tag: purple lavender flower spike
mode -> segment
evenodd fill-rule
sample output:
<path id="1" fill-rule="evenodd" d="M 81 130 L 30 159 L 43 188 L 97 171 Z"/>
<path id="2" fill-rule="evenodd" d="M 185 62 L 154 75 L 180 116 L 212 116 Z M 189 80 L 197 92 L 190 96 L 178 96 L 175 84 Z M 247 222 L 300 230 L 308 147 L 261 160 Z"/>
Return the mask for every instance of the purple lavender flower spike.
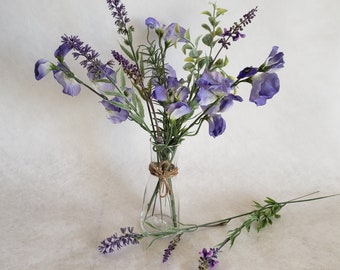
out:
<path id="1" fill-rule="evenodd" d="M 249 100 L 252 102 L 254 102 L 257 106 L 261 106 L 266 104 L 267 99 L 269 99 L 279 92 L 280 84 L 279 79 L 276 73 L 262 73 L 258 75 L 257 75 L 252 78 L 252 87 Z"/>
<path id="2" fill-rule="evenodd" d="M 226 128 L 226 123 L 224 119 L 219 114 L 215 114 L 208 118 L 209 128 L 209 135 L 215 138 L 220 135 L 223 134 Z"/>
<path id="3" fill-rule="evenodd" d="M 179 234 L 177 234 L 171 242 L 170 240 L 170 243 L 167 249 L 164 250 L 164 252 L 162 262 L 164 263 L 168 261 L 170 256 L 171 256 L 172 252 L 176 247 L 181 238 L 180 238 L 183 233 Z"/>
<path id="4" fill-rule="evenodd" d="M 39 80 L 46 76 L 51 70 L 51 65 L 52 65 L 48 60 L 44 59 L 39 59 L 35 64 L 35 70 L 34 68 L 35 78 L 37 80 Z"/>
<path id="5" fill-rule="evenodd" d="M 167 106 L 166 111 L 169 116 L 170 119 L 172 120 L 176 120 L 185 115 L 191 112 L 191 108 L 186 103 L 182 102 L 175 102 L 177 103 L 173 103 Z"/>
<path id="6" fill-rule="evenodd" d="M 217 248 L 210 248 L 209 252 L 206 248 L 202 248 L 204 249 L 200 252 L 199 253 L 200 255 L 199 264 L 200 262 L 198 270 L 204 270 L 211 269 L 217 265 L 219 263 L 217 259 L 218 257 L 217 255 L 219 251 Z"/>
<path id="7" fill-rule="evenodd" d="M 137 234 L 133 232 L 134 227 L 129 227 L 125 228 L 121 228 L 121 231 L 122 235 L 118 236 L 117 233 L 116 233 L 110 237 L 107 238 L 101 242 L 99 247 L 98 248 L 99 251 L 104 254 L 112 253 L 116 253 L 115 252 L 123 247 L 130 245 L 134 245 L 139 244 L 139 243 L 138 239 L 142 237 L 140 234 Z"/>
<path id="8" fill-rule="evenodd" d="M 151 29 L 158 29 L 160 28 L 160 24 L 159 23 L 156 19 L 152 17 L 148 17 L 145 21 L 146 26 Z"/>
<path id="9" fill-rule="evenodd" d="M 74 79 L 66 76 L 66 75 L 62 70 L 58 70 L 54 72 L 54 77 L 57 81 L 57 82 L 63 86 L 63 93 L 71 96 L 75 96 L 79 94 L 81 89 L 80 86 L 80 84 Z"/>

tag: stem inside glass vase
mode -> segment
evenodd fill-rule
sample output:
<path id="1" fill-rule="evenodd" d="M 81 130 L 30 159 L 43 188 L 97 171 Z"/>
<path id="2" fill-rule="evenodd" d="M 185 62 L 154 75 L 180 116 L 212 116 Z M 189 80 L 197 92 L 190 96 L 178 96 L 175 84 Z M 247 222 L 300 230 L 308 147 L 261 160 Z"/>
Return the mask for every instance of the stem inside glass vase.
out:
<path id="1" fill-rule="evenodd" d="M 170 145 L 158 144 L 151 142 L 151 161 L 149 165 L 150 176 L 147 185 L 146 184 L 143 200 L 143 207 L 141 217 L 141 225 L 143 230 L 149 232 L 157 232 L 169 229 L 170 227 L 179 227 L 179 197 L 175 187 L 176 183 L 175 179 L 178 173 L 177 161 L 178 161 L 178 145 Z"/>

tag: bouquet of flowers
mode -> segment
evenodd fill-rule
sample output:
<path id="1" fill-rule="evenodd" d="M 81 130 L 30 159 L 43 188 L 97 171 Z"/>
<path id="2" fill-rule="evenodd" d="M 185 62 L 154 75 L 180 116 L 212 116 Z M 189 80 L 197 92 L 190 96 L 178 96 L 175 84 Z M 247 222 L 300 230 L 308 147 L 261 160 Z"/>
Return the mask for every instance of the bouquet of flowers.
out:
<path id="1" fill-rule="evenodd" d="M 151 236 L 157 239 L 166 236 L 175 236 L 168 248 L 164 251 L 163 262 L 167 261 L 183 233 L 195 231 L 200 228 L 227 224 L 232 219 L 248 215 L 247 221 L 240 227 L 228 232 L 228 237 L 215 248 L 203 249 L 200 254 L 199 269 L 209 269 L 217 263 L 217 254 L 228 241 L 232 244 L 243 228 L 249 230 L 252 223 L 257 222 L 258 231 L 271 222 L 273 218 L 279 217 L 278 212 L 285 204 L 307 200 L 294 200 L 283 202 L 277 202 L 269 198 L 265 199 L 266 205 L 255 204 L 256 210 L 238 216 L 204 224 L 185 226 L 178 221 L 175 196 L 172 186 L 172 177 L 178 173 L 174 158 L 178 146 L 186 137 L 195 136 L 201 129 L 203 123 L 207 121 L 209 135 L 215 138 L 226 131 L 226 123 L 222 115 L 235 102 L 242 102 L 243 98 L 238 93 L 239 86 L 244 83 L 250 85 L 250 93 L 246 98 L 260 107 L 279 92 L 280 84 L 276 71 L 284 66 L 283 53 L 274 45 L 267 58 L 259 65 L 246 67 L 234 77 L 225 70 L 228 63 L 226 52 L 232 44 L 245 36 L 243 30 L 255 18 L 257 6 L 228 28 L 220 26 L 220 18 L 228 11 L 212 3 L 210 11 L 202 11 L 207 21 L 201 25 L 204 33 L 195 39 L 191 38 L 189 30 L 176 23 L 165 24 L 152 17 L 145 18 L 146 38 L 141 44 L 135 44 L 134 35 L 135 28 L 131 25 L 124 4 L 119 0 L 107 0 L 108 7 L 111 11 L 118 32 L 122 40 L 119 51 L 115 49 L 111 51 L 113 59 L 105 62 L 99 59 L 99 53 L 77 36 L 62 35 L 61 44 L 54 53 L 56 60 L 55 64 L 45 59 L 38 60 L 35 65 L 35 77 L 38 81 L 50 72 L 63 89 L 63 93 L 72 96 L 79 95 L 82 86 L 91 91 L 99 97 L 108 114 L 108 118 L 114 125 L 129 120 L 134 122 L 150 135 L 153 150 L 156 154 L 156 159 L 149 166 L 150 171 L 158 180 L 149 199 L 145 202 L 144 217 L 145 225 L 154 230 L 145 230 L 142 234 L 134 233 L 131 227 L 121 229 L 122 236 L 115 234 L 102 242 L 99 249 L 102 253 L 112 253 L 124 246 L 137 243 L 140 239 Z M 147 218 L 153 214 L 158 203 L 169 206 L 171 225 L 161 230 Z M 179 78 L 167 57 L 167 51 L 180 48 L 184 56 L 183 70 L 188 74 L 185 78 Z M 81 59 L 80 63 L 86 70 L 89 81 L 85 82 L 72 71 L 66 61 L 66 56 L 71 52 L 75 60 Z"/>

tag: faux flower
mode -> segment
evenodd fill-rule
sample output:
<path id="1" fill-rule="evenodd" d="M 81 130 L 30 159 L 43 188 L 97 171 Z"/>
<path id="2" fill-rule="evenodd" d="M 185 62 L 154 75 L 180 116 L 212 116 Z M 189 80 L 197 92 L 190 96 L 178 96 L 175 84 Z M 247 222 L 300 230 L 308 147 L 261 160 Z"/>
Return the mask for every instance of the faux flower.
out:
<path id="1" fill-rule="evenodd" d="M 199 104 L 202 106 L 206 106 L 211 104 L 220 98 L 227 96 L 232 90 L 232 80 L 223 76 L 220 72 L 215 71 L 211 72 L 206 70 L 202 75 L 197 81 L 196 83 L 199 88 L 197 95 Z"/>
<path id="2" fill-rule="evenodd" d="M 74 79 L 69 77 L 61 70 L 55 70 L 53 74 L 56 80 L 63 88 L 63 93 L 72 96 L 77 96 L 80 92 L 81 88 L 79 83 Z"/>
<path id="3" fill-rule="evenodd" d="M 226 123 L 224 119 L 222 118 L 220 114 L 215 114 L 208 118 L 209 128 L 209 135 L 215 138 L 220 135 L 223 134 L 226 128 Z"/>
<path id="4" fill-rule="evenodd" d="M 177 103 L 173 103 L 169 104 L 166 108 L 166 111 L 169 116 L 170 120 L 176 120 L 180 118 L 185 115 L 189 114 L 191 112 L 191 108 L 186 103 L 182 102 L 175 102 Z"/>
<path id="5" fill-rule="evenodd" d="M 125 92 L 126 97 L 114 97 L 113 99 L 109 100 L 102 100 L 101 102 L 102 104 L 108 112 L 109 114 L 108 119 L 114 124 L 118 124 L 128 119 L 129 115 L 129 111 L 126 110 L 122 108 L 127 102 L 131 101 L 131 89 L 127 88 Z"/>
<path id="6" fill-rule="evenodd" d="M 151 29 L 156 29 L 160 28 L 160 24 L 159 23 L 156 19 L 152 17 L 148 17 L 145 21 L 146 26 Z"/>
<path id="7" fill-rule="evenodd" d="M 283 57 L 284 56 L 283 52 L 278 52 L 278 46 L 273 46 L 272 50 L 269 55 L 264 64 L 264 71 L 273 71 L 280 68 L 283 68 L 285 63 Z"/>
<path id="8" fill-rule="evenodd" d="M 35 74 L 35 79 L 38 80 L 39 80 L 46 76 L 52 69 L 52 63 L 45 59 L 39 59 L 35 64 L 34 72 Z"/>
<path id="9" fill-rule="evenodd" d="M 185 38 L 186 29 L 185 29 L 177 24 L 178 23 L 171 23 L 165 30 L 164 40 L 171 43 L 182 42 L 187 42 L 187 40 Z"/>
<path id="10" fill-rule="evenodd" d="M 252 87 L 249 100 L 252 102 L 254 102 L 257 106 L 261 106 L 266 104 L 267 99 L 271 99 L 274 95 L 278 93 L 280 88 L 280 84 L 279 79 L 276 73 L 262 73 L 253 77 L 252 78 Z"/>
<path id="11" fill-rule="evenodd" d="M 238 76 L 237 75 L 237 79 L 240 79 L 254 76 L 258 71 L 258 68 L 252 67 L 247 67 L 245 68 L 241 71 L 240 72 Z"/>

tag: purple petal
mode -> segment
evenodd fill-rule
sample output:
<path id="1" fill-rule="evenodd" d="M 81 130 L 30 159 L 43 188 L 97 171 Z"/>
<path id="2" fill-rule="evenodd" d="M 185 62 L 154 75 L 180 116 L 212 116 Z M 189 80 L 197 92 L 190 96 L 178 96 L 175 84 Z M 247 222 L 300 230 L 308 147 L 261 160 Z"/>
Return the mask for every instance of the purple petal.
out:
<path id="1" fill-rule="evenodd" d="M 106 109 L 109 113 L 108 119 L 114 124 L 118 124 L 128 119 L 129 113 L 129 112 L 116 106 L 109 101 L 105 100 L 104 99 L 101 103 Z M 122 103 L 123 98 L 115 97 L 117 98 L 113 98 L 112 101 Z"/>
<path id="2" fill-rule="evenodd" d="M 162 86 L 156 86 L 152 94 L 152 97 L 158 101 L 165 102 L 163 101 L 167 101 L 168 97 L 168 91 Z"/>
<path id="3" fill-rule="evenodd" d="M 252 82 L 252 87 L 249 100 L 252 102 L 254 102 L 257 106 L 261 106 L 266 104 L 267 99 L 269 99 L 279 92 L 280 84 L 279 79 L 276 73 L 262 73 L 262 74 L 254 76 Z"/>
<path id="4" fill-rule="evenodd" d="M 64 58 L 68 52 L 72 49 L 69 45 L 70 44 L 64 43 L 58 47 L 54 54 L 55 57 L 58 58 Z"/>
<path id="5" fill-rule="evenodd" d="M 156 19 L 152 17 L 148 17 L 145 21 L 146 26 L 150 28 L 151 29 L 156 29 L 160 28 L 160 24 L 159 23 Z"/>
<path id="6" fill-rule="evenodd" d="M 241 71 L 240 72 L 238 76 L 237 75 L 237 79 L 240 79 L 250 77 L 256 74 L 258 70 L 257 68 L 251 67 L 247 67 L 245 68 Z"/>
<path id="7" fill-rule="evenodd" d="M 177 102 L 169 105 L 167 107 L 166 111 L 169 116 L 171 120 L 176 120 L 185 115 L 191 112 L 191 108 L 186 103 L 182 102 Z"/>
<path id="8" fill-rule="evenodd" d="M 224 132 L 226 128 L 226 123 L 224 119 L 219 114 L 215 114 L 208 119 L 209 127 L 209 132 L 210 136 L 214 137 L 214 138 L 224 133 Z"/>
<path id="9" fill-rule="evenodd" d="M 64 72 L 59 70 L 54 73 L 54 77 L 57 81 L 57 82 L 63 86 L 63 93 L 71 96 L 75 96 L 78 95 L 81 89 L 80 86 L 80 84 L 73 79 L 66 76 Z"/>
<path id="10" fill-rule="evenodd" d="M 35 63 L 35 67 L 34 71 L 36 80 L 39 80 L 48 74 L 51 70 L 51 65 L 52 65 L 48 60 L 44 59 L 40 59 Z"/>

